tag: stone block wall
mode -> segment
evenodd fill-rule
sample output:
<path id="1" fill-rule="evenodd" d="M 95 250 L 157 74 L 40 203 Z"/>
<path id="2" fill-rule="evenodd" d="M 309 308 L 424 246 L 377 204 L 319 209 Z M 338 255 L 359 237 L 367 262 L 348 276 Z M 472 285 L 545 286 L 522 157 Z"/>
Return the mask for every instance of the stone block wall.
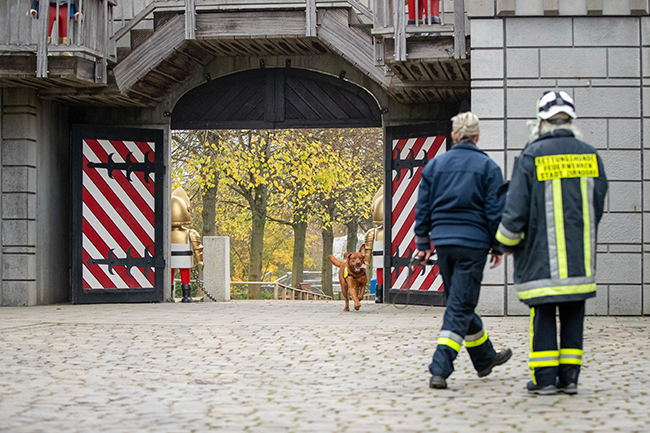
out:
<path id="1" fill-rule="evenodd" d="M 481 118 L 482 132 L 479 147 L 485 149 L 502 168 L 506 178 L 510 178 L 514 160 L 526 143 L 528 135 L 527 122 L 535 118 L 535 103 L 545 90 L 564 90 L 575 98 L 578 119 L 575 123 L 583 133 L 585 140 L 596 147 L 603 159 L 610 184 L 604 217 L 599 227 L 597 265 L 598 296 L 587 303 L 588 314 L 631 315 L 650 314 L 650 187 L 650 168 L 643 160 L 650 150 L 649 99 L 644 98 L 650 85 L 650 18 L 631 16 L 525 16 L 523 2 L 511 2 L 518 8 L 515 16 L 477 18 L 471 19 L 471 108 Z M 481 308 L 495 313 L 528 314 L 528 309 L 517 300 L 517 295 L 512 290 L 512 264 L 509 260 L 504 269 L 487 272 L 486 287 L 499 300 L 485 299 Z M 507 283 L 500 293 L 498 288 L 502 280 Z"/>
<path id="2" fill-rule="evenodd" d="M 0 301 L 4 305 L 35 305 L 37 301 L 35 257 L 36 249 L 36 170 L 37 162 L 36 151 L 38 130 L 36 93 L 32 90 L 16 89 L 2 89 L 0 122 L 2 127 L 0 176 L 1 182 L 1 204 L 2 260 L 1 275 L 2 281 Z"/>
<path id="3" fill-rule="evenodd" d="M 2 248 L 0 258 L 0 305 L 17 306 L 57 303 L 69 301 L 69 244 L 70 230 L 69 163 L 70 159 L 68 122 L 65 109 L 55 104 L 39 101 L 34 90 L 23 88 L 0 88 L 0 204 Z"/>

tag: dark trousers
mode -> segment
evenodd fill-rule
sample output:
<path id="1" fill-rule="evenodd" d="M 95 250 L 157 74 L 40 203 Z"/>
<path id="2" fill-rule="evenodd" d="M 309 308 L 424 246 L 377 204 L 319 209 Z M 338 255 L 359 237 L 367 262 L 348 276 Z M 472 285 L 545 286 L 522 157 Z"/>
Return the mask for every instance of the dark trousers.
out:
<path id="1" fill-rule="evenodd" d="M 478 249 L 456 246 L 440 246 L 436 248 L 438 259 L 438 265 L 443 279 L 445 296 L 447 303 L 444 315 L 442 328 L 432 362 L 429 367 L 431 374 L 445 378 L 449 377 L 453 371 L 453 362 L 457 355 L 464 340 L 469 354 L 474 366 L 477 371 L 487 368 L 493 360 L 496 354 L 486 333 L 481 319 L 474 311 L 478 303 L 483 272 L 488 253 L 488 249 Z"/>
<path id="2" fill-rule="evenodd" d="M 577 383 L 582 362 L 583 330 L 585 307 L 585 301 L 578 301 L 555 304 L 543 304 L 531 308 L 531 348 L 529 362 L 534 383 L 543 386 L 556 383 L 556 377 L 562 384 Z M 559 310 L 560 328 L 560 350 L 557 349 L 556 310 Z"/>

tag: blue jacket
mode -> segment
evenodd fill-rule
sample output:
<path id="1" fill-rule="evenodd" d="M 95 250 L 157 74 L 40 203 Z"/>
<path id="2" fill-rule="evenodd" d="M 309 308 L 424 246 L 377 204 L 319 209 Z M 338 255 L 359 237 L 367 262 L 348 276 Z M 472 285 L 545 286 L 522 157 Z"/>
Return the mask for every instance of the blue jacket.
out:
<path id="1" fill-rule="evenodd" d="M 429 161 L 423 170 L 416 204 L 415 227 L 416 242 L 418 250 L 431 249 L 431 242 L 434 246 L 451 245 L 482 249 L 498 246 L 494 239 L 505 203 L 505 195 L 498 196 L 497 192 L 503 183 L 501 169 L 490 157 L 470 142 L 462 142 L 454 145 L 448 152 Z"/>

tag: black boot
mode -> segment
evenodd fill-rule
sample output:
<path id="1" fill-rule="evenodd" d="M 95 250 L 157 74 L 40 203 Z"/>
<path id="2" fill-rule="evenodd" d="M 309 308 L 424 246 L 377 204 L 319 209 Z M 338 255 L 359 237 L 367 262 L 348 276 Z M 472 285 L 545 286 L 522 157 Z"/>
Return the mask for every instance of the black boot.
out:
<path id="1" fill-rule="evenodd" d="M 383 303 L 383 284 L 379 285 L 377 285 L 376 288 L 375 303 Z"/>
<path id="2" fill-rule="evenodd" d="M 191 293 L 191 285 L 189 284 L 182 284 L 181 287 L 182 294 L 182 298 L 181 302 L 186 303 L 190 303 L 192 302 Z"/>

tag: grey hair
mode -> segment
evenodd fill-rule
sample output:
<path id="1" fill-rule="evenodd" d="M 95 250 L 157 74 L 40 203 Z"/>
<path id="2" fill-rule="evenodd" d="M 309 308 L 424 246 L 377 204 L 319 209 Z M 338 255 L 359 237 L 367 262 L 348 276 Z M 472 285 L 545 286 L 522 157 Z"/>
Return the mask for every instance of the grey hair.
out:
<path id="1" fill-rule="evenodd" d="M 466 141 L 470 141 L 474 142 L 476 136 L 478 136 L 480 132 L 479 123 L 479 118 L 474 114 L 470 112 L 462 112 L 452 118 L 452 129 L 456 137 L 456 142 Z"/>
<path id="2" fill-rule="evenodd" d="M 570 119 L 566 123 L 560 124 L 554 124 L 545 120 L 537 119 L 537 120 L 528 122 L 527 125 L 530 133 L 529 138 L 527 144 L 531 143 L 537 139 L 540 136 L 553 131 L 557 130 L 564 129 L 572 131 L 577 139 L 582 139 L 583 135 L 578 128 L 574 125 Z"/>

